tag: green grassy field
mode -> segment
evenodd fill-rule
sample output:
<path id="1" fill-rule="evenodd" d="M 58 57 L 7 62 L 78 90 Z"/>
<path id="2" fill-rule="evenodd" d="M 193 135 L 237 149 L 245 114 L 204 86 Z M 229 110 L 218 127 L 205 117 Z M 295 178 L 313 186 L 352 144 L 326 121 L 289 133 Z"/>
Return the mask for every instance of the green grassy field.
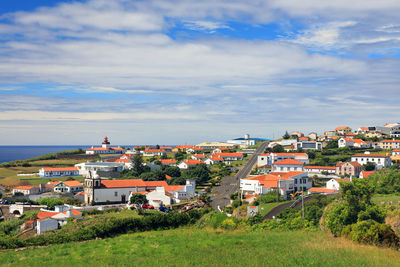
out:
<path id="1" fill-rule="evenodd" d="M 261 215 L 265 215 L 266 214 L 274 208 L 289 201 L 286 201 L 282 202 L 275 202 L 262 204 L 260 205 L 261 209 Z"/>
<path id="2" fill-rule="evenodd" d="M 395 206 L 399 206 L 400 202 L 400 195 L 390 194 L 383 195 L 379 194 L 375 194 L 372 198 L 372 201 L 376 204 L 380 205 L 381 202 L 385 202 L 385 205 L 389 205 L 388 201 L 392 201 L 392 205 Z"/>
<path id="3" fill-rule="evenodd" d="M 332 237 L 326 233 L 316 232 L 291 231 L 287 232 L 249 232 L 239 231 L 233 232 L 218 230 L 201 230 L 194 228 L 181 228 L 167 231 L 156 231 L 123 235 L 115 238 L 77 243 L 71 243 L 47 247 L 14 251 L 0 252 L 0 265 L 5 266 L 162 266 L 347 266 L 400 266 L 400 252 L 388 249 L 359 245 L 347 240 Z"/>

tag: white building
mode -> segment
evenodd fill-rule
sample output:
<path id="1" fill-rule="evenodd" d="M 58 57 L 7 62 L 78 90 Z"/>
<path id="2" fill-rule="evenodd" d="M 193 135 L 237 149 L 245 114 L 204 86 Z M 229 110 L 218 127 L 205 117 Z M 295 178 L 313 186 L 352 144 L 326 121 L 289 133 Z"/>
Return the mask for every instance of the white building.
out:
<path id="1" fill-rule="evenodd" d="M 304 163 L 293 159 L 284 159 L 286 160 L 277 161 L 272 164 L 272 171 L 275 172 L 282 172 L 299 171 L 303 171 L 303 169 Z"/>
<path id="2" fill-rule="evenodd" d="M 39 176 L 44 177 L 56 177 L 75 176 L 80 176 L 79 171 L 77 167 L 59 167 L 55 168 L 41 168 L 39 171 Z"/>
<path id="3" fill-rule="evenodd" d="M 304 150 L 318 150 L 322 149 L 322 144 L 321 142 L 313 141 L 307 141 L 303 140 L 305 141 L 300 141 L 295 143 L 294 146 L 295 149 L 300 149 L 300 148 Z"/>
<path id="4" fill-rule="evenodd" d="M 235 144 L 240 146 L 241 147 L 246 147 L 253 146 L 259 143 L 264 141 L 268 141 L 268 139 L 258 138 L 250 138 L 250 136 L 249 134 L 245 134 L 244 137 L 228 140 L 227 139 L 227 143 L 231 144 Z"/>
<path id="5" fill-rule="evenodd" d="M 286 200 L 289 197 L 290 193 L 293 193 L 294 187 L 294 180 L 285 177 L 281 177 L 274 175 L 269 174 L 266 174 L 253 177 L 249 177 L 244 179 L 240 179 L 240 189 L 243 194 L 250 195 L 255 195 L 253 194 L 260 195 L 266 194 L 273 190 L 278 190 L 280 194 L 285 197 Z"/>
<path id="6" fill-rule="evenodd" d="M 348 179 L 344 178 L 346 179 L 331 179 L 327 182 L 326 187 L 328 189 L 333 189 L 338 191 L 340 190 L 340 186 L 339 182 L 350 182 L 350 179 L 346 178 Z"/>
<path id="7" fill-rule="evenodd" d="M 308 173 L 300 171 L 292 171 L 290 172 L 271 172 L 270 174 L 291 179 L 294 181 L 294 192 L 299 191 L 305 191 L 312 187 L 312 180 L 308 178 Z"/>
<path id="8" fill-rule="evenodd" d="M 324 172 L 327 172 L 329 174 L 335 174 L 336 172 L 336 167 L 324 166 L 304 166 L 304 171 L 308 173 L 316 173 L 320 174 Z"/>
<path id="9" fill-rule="evenodd" d="M 180 169 L 187 169 L 192 166 L 194 166 L 198 164 L 204 164 L 204 162 L 200 160 L 184 160 L 177 165 Z"/>
<path id="10" fill-rule="evenodd" d="M 142 152 L 143 156 L 147 157 L 158 156 L 162 156 L 166 155 L 166 151 L 162 149 L 148 149 L 143 151 Z"/>
<path id="11" fill-rule="evenodd" d="M 120 147 L 111 147 L 109 142 L 108 137 L 105 137 L 101 147 L 93 147 L 86 150 L 86 154 L 124 154 L 126 150 Z"/>
<path id="12" fill-rule="evenodd" d="M 74 166 L 78 168 L 80 176 L 87 176 L 89 171 L 107 171 L 120 172 L 124 169 L 125 163 L 123 162 L 88 162 L 84 163 L 79 163 Z"/>
<path id="13" fill-rule="evenodd" d="M 236 161 L 243 160 L 243 153 L 217 153 L 213 155 L 220 158 L 222 158 L 225 164 L 229 165 Z"/>
<path id="14" fill-rule="evenodd" d="M 22 193 L 24 195 L 32 195 L 39 194 L 40 192 L 40 188 L 37 186 L 18 186 L 13 188 L 12 193 L 14 196 L 17 193 Z"/>
<path id="15" fill-rule="evenodd" d="M 297 161 L 303 162 L 304 164 L 308 164 L 309 162 L 308 154 L 306 153 L 268 153 L 266 154 L 262 154 L 258 156 L 258 160 L 257 164 L 259 167 L 264 166 L 271 166 L 274 162 L 279 161 L 286 159 L 293 159 Z"/>
<path id="16" fill-rule="evenodd" d="M 360 139 L 346 138 L 340 138 L 338 141 L 338 147 L 341 148 L 348 147 L 365 148 L 369 148 L 371 145 L 368 143 Z"/>
<path id="17" fill-rule="evenodd" d="M 376 168 L 379 169 L 391 166 L 391 157 L 383 154 L 371 154 L 368 152 L 364 153 L 366 154 L 361 154 L 353 155 L 351 159 L 351 161 L 354 161 L 360 164 L 361 165 L 363 165 L 369 162 L 372 162 L 376 164 Z"/>
<path id="18" fill-rule="evenodd" d="M 43 234 L 42 233 L 50 230 L 54 230 L 58 229 L 59 225 L 56 219 L 55 219 L 48 217 L 44 217 L 46 218 L 38 219 L 37 222 L 37 235 Z"/>
<path id="19" fill-rule="evenodd" d="M 169 193 L 165 191 L 165 187 L 156 187 L 156 189 L 146 194 L 146 198 L 148 201 L 149 205 L 153 205 L 155 208 L 159 208 L 162 204 L 164 206 L 170 205 L 173 203 L 172 200 L 172 194 Z"/>
<path id="20" fill-rule="evenodd" d="M 53 190 L 54 192 L 63 193 L 67 192 L 76 194 L 75 193 L 83 191 L 83 183 L 74 180 L 72 181 L 61 181 L 55 184 L 54 185 Z"/>

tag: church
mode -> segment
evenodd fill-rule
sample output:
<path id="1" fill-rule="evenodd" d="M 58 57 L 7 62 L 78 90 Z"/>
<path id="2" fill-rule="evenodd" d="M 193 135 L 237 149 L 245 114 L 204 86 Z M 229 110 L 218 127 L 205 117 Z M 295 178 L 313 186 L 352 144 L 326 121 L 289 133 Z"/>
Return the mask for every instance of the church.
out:
<path id="1" fill-rule="evenodd" d="M 175 202 L 179 202 L 180 198 L 191 198 L 195 196 L 195 188 L 196 186 L 195 181 L 187 181 L 186 185 L 178 186 L 170 186 L 164 181 L 144 181 L 140 179 L 112 180 L 107 180 L 103 179 L 95 172 L 90 171 L 84 181 L 84 193 L 85 191 L 84 201 L 86 205 L 119 203 L 125 203 L 129 202 L 129 196 L 134 193 L 146 194 L 153 191 L 158 187 L 163 187 L 165 191 L 175 197 L 177 201 Z"/>

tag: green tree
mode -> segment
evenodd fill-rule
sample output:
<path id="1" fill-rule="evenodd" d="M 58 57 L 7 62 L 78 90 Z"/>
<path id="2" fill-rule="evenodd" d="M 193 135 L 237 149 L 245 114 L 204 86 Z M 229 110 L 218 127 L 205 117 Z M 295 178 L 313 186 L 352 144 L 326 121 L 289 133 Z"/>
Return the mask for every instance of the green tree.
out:
<path id="1" fill-rule="evenodd" d="M 39 204 L 41 205 L 45 205 L 50 209 L 54 209 L 55 206 L 62 205 L 65 203 L 59 199 L 56 199 L 48 197 L 47 198 L 43 198 L 38 201 Z"/>
<path id="2" fill-rule="evenodd" d="M 198 183 L 200 184 L 205 182 L 209 180 L 210 178 L 210 171 L 206 164 L 197 164 L 197 165 L 189 167 L 189 169 L 185 170 L 182 174 L 183 177 L 189 180 L 194 180 Z"/>
<path id="3" fill-rule="evenodd" d="M 289 139 L 290 137 L 289 133 L 288 132 L 287 130 L 283 136 L 284 139 Z"/>
<path id="4" fill-rule="evenodd" d="M 181 161 L 185 158 L 185 154 L 183 152 L 179 151 L 176 153 L 175 153 L 174 157 L 177 161 Z"/>
<path id="5" fill-rule="evenodd" d="M 280 145 L 278 145 L 280 144 L 276 145 L 272 148 L 272 152 L 277 153 L 281 153 L 285 152 L 284 148 Z"/>
<path id="6" fill-rule="evenodd" d="M 143 204 L 148 203 L 148 201 L 145 195 L 140 194 L 136 193 L 137 194 L 132 194 L 131 198 L 130 199 L 130 204 Z"/>
<path id="7" fill-rule="evenodd" d="M 325 148 L 326 149 L 331 149 L 338 148 L 338 140 L 331 140 L 333 141 L 329 141 Z"/>
<path id="8" fill-rule="evenodd" d="M 168 166 L 164 165 L 163 167 L 162 165 L 162 169 L 164 173 L 164 174 L 168 175 L 172 177 L 180 177 L 181 175 L 181 170 L 176 166 Z"/>
<path id="9" fill-rule="evenodd" d="M 155 148 L 158 149 L 160 149 L 160 145 L 157 144 Z"/>
<path id="10" fill-rule="evenodd" d="M 145 172 L 140 175 L 139 178 L 145 181 L 160 181 L 165 180 L 165 174 L 160 170 L 156 170 L 149 172 Z"/>
<path id="11" fill-rule="evenodd" d="M 364 167 L 362 167 L 364 171 L 371 171 L 375 170 L 376 166 L 377 165 L 373 162 L 367 162 L 367 163 L 362 166 Z"/>
<path id="12" fill-rule="evenodd" d="M 144 172 L 143 159 L 141 155 L 139 154 L 135 154 L 133 158 L 133 166 L 132 170 L 133 170 L 139 175 L 140 175 Z"/>

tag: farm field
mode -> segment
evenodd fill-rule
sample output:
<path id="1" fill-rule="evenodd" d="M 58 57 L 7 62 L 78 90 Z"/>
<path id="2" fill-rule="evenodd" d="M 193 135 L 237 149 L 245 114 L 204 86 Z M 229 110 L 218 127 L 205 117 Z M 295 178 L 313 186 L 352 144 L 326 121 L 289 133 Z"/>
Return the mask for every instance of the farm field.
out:
<path id="1" fill-rule="evenodd" d="M 326 233 L 318 232 L 291 231 L 283 232 L 276 231 L 262 232 L 255 232 L 211 230 L 192 228 L 180 228 L 175 230 L 161 231 L 155 231 L 122 235 L 118 237 L 79 243 L 71 243 L 40 248 L 28 249 L 20 251 L 12 251 L 0 252 L 0 261 L 2 266 L 81 266 L 83 262 L 85 266 L 225 266 L 367 266 L 400 266 L 400 252 L 390 249 L 359 245 L 348 240 L 333 237 Z"/>
<path id="2" fill-rule="evenodd" d="M 383 202 L 385 202 L 385 205 L 389 205 L 389 203 L 387 202 L 391 201 L 393 206 L 399 206 L 400 204 L 400 195 L 392 194 L 385 194 L 387 195 L 381 194 L 375 194 L 372 198 L 372 202 L 379 205 L 380 204 Z"/>

